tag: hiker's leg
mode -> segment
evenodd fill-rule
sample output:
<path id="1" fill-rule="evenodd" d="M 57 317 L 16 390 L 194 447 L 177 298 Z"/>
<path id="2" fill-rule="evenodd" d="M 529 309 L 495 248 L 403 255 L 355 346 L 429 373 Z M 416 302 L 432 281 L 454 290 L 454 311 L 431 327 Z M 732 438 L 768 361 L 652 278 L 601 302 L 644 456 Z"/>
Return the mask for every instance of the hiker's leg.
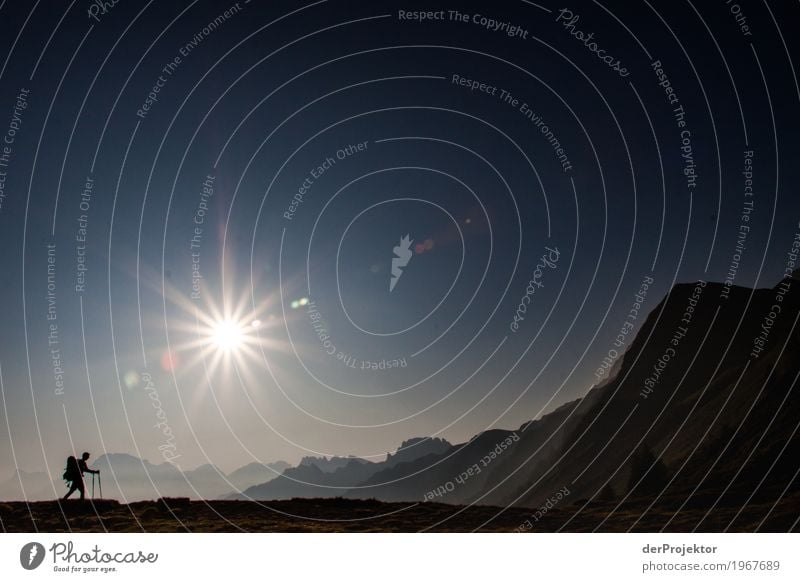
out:
<path id="1" fill-rule="evenodd" d="M 85 485 L 82 479 L 79 483 L 78 488 L 80 492 L 80 499 L 83 500 L 85 499 Z"/>
<path id="2" fill-rule="evenodd" d="M 68 492 L 63 498 L 65 501 L 76 489 L 77 491 L 77 486 L 73 482 Z"/>

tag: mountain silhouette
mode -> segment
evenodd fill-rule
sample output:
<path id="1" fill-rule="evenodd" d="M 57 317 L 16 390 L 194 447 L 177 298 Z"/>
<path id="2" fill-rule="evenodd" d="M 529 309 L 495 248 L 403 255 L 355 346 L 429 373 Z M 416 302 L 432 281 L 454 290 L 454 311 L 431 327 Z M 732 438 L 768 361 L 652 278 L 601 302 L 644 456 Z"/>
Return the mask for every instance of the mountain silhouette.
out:
<path id="1" fill-rule="evenodd" d="M 394 454 L 388 453 L 385 464 L 390 467 L 405 462 L 409 462 L 421 457 L 431 454 L 440 454 L 445 452 L 453 446 L 446 439 L 438 438 L 419 437 L 403 441 Z"/>
<path id="2" fill-rule="evenodd" d="M 592 500 L 615 491 L 632 500 L 640 497 L 678 504 L 726 503 L 740 506 L 754 493 L 761 499 L 779 499 L 785 489 L 796 490 L 793 479 L 797 470 L 798 446 L 797 435 L 798 399 L 790 397 L 800 371 L 798 359 L 798 333 L 794 327 L 800 305 L 797 283 L 781 300 L 784 316 L 771 325 L 767 347 L 757 358 L 751 357 L 755 340 L 779 293 L 779 288 L 753 290 L 733 286 L 727 299 L 721 299 L 722 284 L 706 284 L 688 327 L 682 322 L 691 298 L 696 294 L 697 284 L 677 285 L 654 310 L 627 351 L 617 376 L 574 404 L 574 412 L 562 426 L 563 443 L 556 447 L 548 446 L 549 435 L 525 434 L 513 457 L 504 459 L 491 479 L 497 486 L 479 499 L 485 504 L 537 506 L 562 487 L 569 486 L 575 499 Z M 687 329 L 651 391 L 647 392 L 648 380 L 680 328 Z"/>
<path id="3" fill-rule="evenodd" d="M 339 456 L 326 457 L 324 456 L 320 457 L 306 456 L 301 459 L 299 466 L 306 466 L 313 465 L 320 469 L 323 472 L 333 472 L 345 466 L 352 461 L 364 463 L 369 462 L 354 456 L 341 457 Z"/>
<path id="4" fill-rule="evenodd" d="M 99 456 L 94 463 L 90 463 L 91 468 L 100 469 L 103 482 L 103 494 L 107 498 L 129 501 L 156 499 L 163 497 L 187 497 L 191 499 L 206 499 L 221 498 L 276 477 L 290 465 L 283 461 L 268 464 L 252 463 L 239 468 L 227 475 L 215 466 L 206 464 L 190 470 L 182 470 L 170 463 L 154 464 L 127 453 L 110 453 Z M 45 473 L 30 473 L 19 471 L 0 484 L 0 499 L 38 501 L 62 496 L 66 491 L 65 484 L 60 473 L 52 479 Z M 91 476 L 86 475 L 87 494 L 91 495 Z"/>
<path id="5" fill-rule="evenodd" d="M 677 284 L 646 317 L 640 329 L 603 381 L 590 389 L 587 394 L 513 430 L 490 429 L 456 445 L 439 438 L 421 437 L 408 439 L 378 463 L 355 457 L 306 457 L 294 468 L 283 462 L 266 465 L 252 462 L 226 476 L 211 464 L 182 472 L 168 462 L 158 465 L 124 454 L 101 455 L 92 467 L 102 469 L 105 496 L 131 500 L 167 497 L 284 500 L 295 498 L 356 498 L 395 502 L 415 501 L 536 508 L 557 502 L 566 516 L 596 504 L 633 503 L 643 509 L 659 504 L 661 520 L 674 520 L 683 528 L 722 529 L 727 524 L 711 523 L 708 510 L 714 507 L 739 508 L 797 498 L 800 445 L 797 434 L 800 400 L 794 392 L 800 372 L 800 337 L 796 325 L 800 316 L 800 283 L 795 276 L 771 288 L 755 289 L 701 282 Z M 0 498 L 22 500 L 21 479 L 28 499 L 49 498 L 65 489 L 60 479 L 49 480 L 45 474 L 19 472 L 0 485 Z"/>
<path id="6" fill-rule="evenodd" d="M 57 489 L 55 483 L 51 481 L 47 474 L 43 472 L 30 472 L 17 470 L 11 477 L 0 483 L 0 499 L 9 500 L 33 500 L 52 499 L 54 495 L 59 493 L 63 495 L 67 491 L 64 490 L 63 481 L 59 482 Z"/>
<path id="7" fill-rule="evenodd" d="M 232 483 L 236 490 L 243 490 L 249 487 L 269 481 L 279 476 L 283 471 L 292 465 L 284 461 L 277 461 L 277 462 L 265 464 L 254 462 L 239 468 L 235 470 L 228 475 L 228 480 Z"/>
<path id="8" fill-rule="evenodd" d="M 677 284 L 649 314 L 627 351 L 618 359 L 608 377 L 584 396 L 514 430 L 488 430 L 466 442 L 406 457 L 407 441 L 383 463 L 348 463 L 329 473 L 315 469 L 288 469 L 280 479 L 248 489 L 240 498 L 283 499 L 294 497 L 329 497 L 374 498 L 385 501 L 432 501 L 457 504 L 470 503 L 506 506 L 539 507 L 559 491 L 570 491 L 565 503 L 580 508 L 596 500 L 637 500 L 643 504 L 666 503 L 677 512 L 680 508 L 724 504 L 741 507 L 750 500 L 774 500 L 797 491 L 795 477 L 800 456 L 796 432 L 800 400 L 792 394 L 800 371 L 798 331 L 794 328 L 800 307 L 800 283 L 787 278 L 774 288 L 754 289 L 703 282 Z M 782 315 L 772 320 L 762 351 L 753 355 L 760 334 L 775 302 L 780 302 Z M 498 443 L 509 443 L 499 451 Z"/>
<path id="9" fill-rule="evenodd" d="M 404 441 L 394 453 L 389 453 L 385 461 L 379 462 L 370 462 L 356 457 L 334 457 L 321 463 L 315 458 L 304 458 L 298 466 L 287 470 L 279 477 L 267 483 L 252 487 L 233 497 L 240 499 L 289 499 L 295 497 L 338 497 L 342 496 L 363 497 L 377 496 L 381 491 L 371 491 L 368 482 L 365 490 L 355 494 L 347 491 L 351 488 L 367 482 L 374 473 L 393 467 L 406 461 L 412 461 L 448 450 L 453 446 L 444 439 L 436 438 L 418 437 Z M 333 465 L 336 469 L 330 470 Z"/>

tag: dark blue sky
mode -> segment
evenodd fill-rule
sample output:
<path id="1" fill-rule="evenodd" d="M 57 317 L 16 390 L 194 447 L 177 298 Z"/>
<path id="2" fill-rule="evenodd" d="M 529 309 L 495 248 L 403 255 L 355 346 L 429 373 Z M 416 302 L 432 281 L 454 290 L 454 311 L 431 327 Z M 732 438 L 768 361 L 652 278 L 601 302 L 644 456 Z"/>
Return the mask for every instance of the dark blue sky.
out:
<path id="1" fill-rule="evenodd" d="M 512 428 L 588 391 L 646 276 L 653 279 L 643 306 L 649 312 L 675 282 L 726 279 L 740 240 L 744 243 L 733 284 L 771 287 L 781 278 L 800 218 L 797 163 L 798 103 L 795 5 L 742 3 L 739 21 L 726 3 L 680 2 L 537 4 L 522 1 L 458 5 L 465 22 L 441 3 L 259 2 L 120 3 L 103 13 L 89 3 L 9 2 L 0 4 L 0 133 L 10 140 L 0 169 L 1 325 L 0 479 L 16 469 L 57 471 L 70 449 L 132 453 L 157 463 L 172 454 L 183 468 L 211 462 L 227 471 L 252 461 L 297 460 L 306 454 L 381 456 L 408 437 L 434 435 L 459 442 L 491 426 Z M 223 352 L 208 331 L 227 317 L 241 327 L 245 345 Z M 407 234 L 412 255 L 390 292 L 393 250 Z M 745 194 L 745 158 L 752 160 L 752 196 Z M 408 15 L 427 10 L 426 22 Z"/>

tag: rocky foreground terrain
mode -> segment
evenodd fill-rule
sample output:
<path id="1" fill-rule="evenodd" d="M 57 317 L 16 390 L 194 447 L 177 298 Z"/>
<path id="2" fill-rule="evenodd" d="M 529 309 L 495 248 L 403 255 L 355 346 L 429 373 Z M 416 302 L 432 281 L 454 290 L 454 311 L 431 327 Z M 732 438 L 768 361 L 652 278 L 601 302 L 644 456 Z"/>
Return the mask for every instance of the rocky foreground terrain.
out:
<path id="1" fill-rule="evenodd" d="M 571 504 L 533 510 L 522 508 L 503 509 L 489 506 L 456 506 L 438 503 L 388 503 L 371 500 L 329 499 L 296 499 L 261 503 L 249 501 L 193 501 L 186 499 L 172 499 L 121 504 L 115 501 L 21 502 L 0 502 L 0 526 L 4 532 L 351 532 L 472 532 L 545 532 L 562 531 L 577 532 L 600 531 L 623 532 L 691 531 L 700 522 L 699 531 L 756 531 L 775 532 L 798 531 L 797 510 L 800 505 L 800 496 L 795 495 L 782 499 L 776 506 L 771 502 L 753 502 L 740 513 L 738 505 L 718 505 L 709 511 L 707 507 L 685 507 L 677 512 L 680 503 L 667 501 L 648 510 L 645 500 L 635 500 L 617 508 L 615 503 L 588 503 L 584 500 Z"/>

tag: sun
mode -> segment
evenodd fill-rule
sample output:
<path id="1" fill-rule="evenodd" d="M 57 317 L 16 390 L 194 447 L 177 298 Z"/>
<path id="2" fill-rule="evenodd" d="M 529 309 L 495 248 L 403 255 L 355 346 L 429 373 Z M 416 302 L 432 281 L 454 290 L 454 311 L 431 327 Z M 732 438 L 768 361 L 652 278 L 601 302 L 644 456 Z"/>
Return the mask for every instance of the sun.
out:
<path id="1" fill-rule="evenodd" d="M 243 346 L 245 339 L 245 335 L 242 326 L 235 321 L 227 319 L 218 322 L 214 325 L 212 330 L 211 339 L 218 349 L 224 352 L 232 352 L 237 350 Z"/>
<path id="2" fill-rule="evenodd" d="M 171 286 L 162 286 L 165 297 L 184 314 L 173 323 L 175 333 L 169 346 L 169 357 L 162 366 L 168 371 L 184 373 L 199 367 L 211 378 L 220 374 L 228 378 L 233 374 L 243 381 L 256 382 L 261 380 L 254 375 L 255 368 L 264 365 L 266 359 L 279 352 L 288 354 L 293 349 L 277 336 L 283 320 L 275 314 L 280 310 L 280 294 L 277 290 L 256 302 L 251 289 L 236 298 L 214 300 L 208 293 L 200 304 L 187 298 L 184 293 Z"/>

